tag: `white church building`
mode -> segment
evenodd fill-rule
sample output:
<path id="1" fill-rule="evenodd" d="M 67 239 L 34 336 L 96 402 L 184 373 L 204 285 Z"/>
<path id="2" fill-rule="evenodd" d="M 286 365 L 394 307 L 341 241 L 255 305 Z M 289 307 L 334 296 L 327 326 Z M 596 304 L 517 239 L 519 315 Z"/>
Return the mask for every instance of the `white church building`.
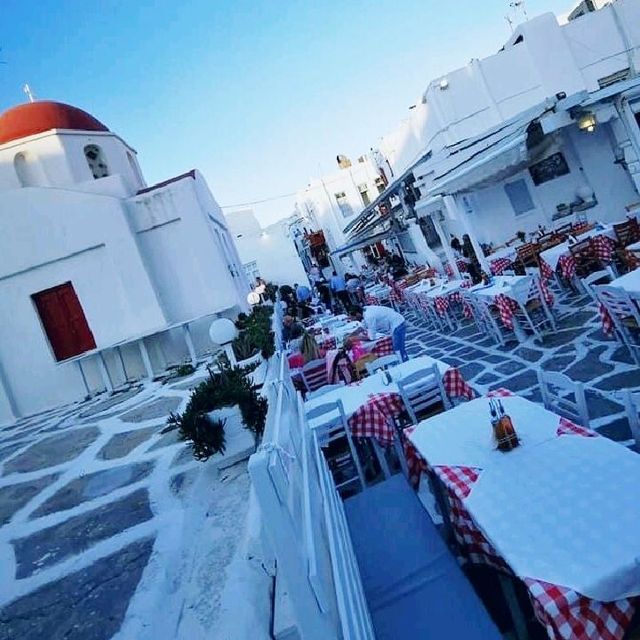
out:
<path id="1" fill-rule="evenodd" d="M 247 306 L 248 283 L 225 219 L 202 176 L 195 170 L 150 187 L 145 182 L 133 148 L 95 118 L 78 108 L 56 102 L 38 101 L 11 108 L 0 116 L 0 316 L 0 424 L 99 391 L 115 389 L 129 380 L 155 376 L 171 364 L 197 359 L 212 348 L 206 331 L 213 317 L 233 317 Z"/>

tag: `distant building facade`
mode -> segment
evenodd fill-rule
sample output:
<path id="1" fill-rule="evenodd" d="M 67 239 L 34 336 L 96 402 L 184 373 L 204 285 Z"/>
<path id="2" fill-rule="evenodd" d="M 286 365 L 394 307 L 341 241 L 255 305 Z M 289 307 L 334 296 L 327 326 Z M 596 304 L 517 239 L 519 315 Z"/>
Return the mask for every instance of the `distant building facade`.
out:
<path id="1" fill-rule="evenodd" d="M 255 282 L 256 277 L 260 277 L 269 282 L 280 285 L 307 282 L 307 275 L 301 259 L 298 253 L 289 221 L 283 220 L 262 228 L 251 208 L 226 213 L 226 217 L 229 229 L 236 245 L 247 277 L 250 283 Z"/>
<path id="2" fill-rule="evenodd" d="M 0 424 L 63 402 L 78 400 L 88 393 L 118 387 L 123 382 L 163 371 L 167 364 L 195 357 L 209 347 L 206 329 L 214 316 L 233 316 L 246 308 L 247 280 L 225 219 L 201 175 L 196 170 L 148 188 L 133 148 L 85 111 L 60 103 L 40 101 L 14 107 L 0 116 L 0 256 Z"/>

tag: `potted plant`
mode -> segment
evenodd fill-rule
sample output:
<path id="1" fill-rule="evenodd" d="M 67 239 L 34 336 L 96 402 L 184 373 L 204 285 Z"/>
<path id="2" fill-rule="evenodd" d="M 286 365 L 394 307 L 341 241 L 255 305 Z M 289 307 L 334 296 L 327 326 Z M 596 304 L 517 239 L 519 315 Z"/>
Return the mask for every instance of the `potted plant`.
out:
<path id="1" fill-rule="evenodd" d="M 197 460 L 205 460 L 218 453 L 224 454 L 226 449 L 225 420 L 209 415 L 217 410 L 227 407 L 238 407 L 242 420 L 242 425 L 252 433 L 255 447 L 257 446 L 264 430 L 267 410 L 267 400 L 259 394 L 250 377 L 250 370 L 232 365 L 224 357 L 217 361 L 218 370 L 209 369 L 209 377 L 194 389 L 183 414 L 170 414 L 167 423 L 168 430 L 178 428 L 178 435 L 181 440 L 191 443 L 193 454 Z"/>

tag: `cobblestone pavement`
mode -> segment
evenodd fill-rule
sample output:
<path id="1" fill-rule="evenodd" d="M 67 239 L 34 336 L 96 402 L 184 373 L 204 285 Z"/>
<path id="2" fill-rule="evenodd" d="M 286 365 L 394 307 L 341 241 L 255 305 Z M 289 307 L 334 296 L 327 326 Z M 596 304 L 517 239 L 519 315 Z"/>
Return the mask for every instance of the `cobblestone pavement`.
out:
<path id="1" fill-rule="evenodd" d="M 221 572 L 233 554 L 246 513 L 250 482 L 243 463 L 219 476 L 205 464 L 195 462 L 185 444 L 177 441 L 176 433 L 160 434 L 169 412 L 183 408 L 192 385 L 202 379 L 202 371 L 189 378 L 166 385 L 155 383 L 110 397 L 51 410 L 0 430 L 0 596 L 0 639 L 49 640 L 105 640 L 119 633 L 121 638 L 173 638 L 174 629 L 157 630 L 165 622 L 185 618 L 179 608 L 188 608 L 195 623 L 209 615 L 216 604 L 216 575 L 206 575 L 208 600 L 186 602 L 180 599 L 181 581 L 205 579 L 194 568 L 185 570 L 184 545 L 189 527 L 206 519 L 209 532 L 217 542 L 215 564 Z M 205 487 L 193 501 L 193 490 L 198 482 Z M 216 513 L 206 512 L 214 503 Z"/>
<path id="2" fill-rule="evenodd" d="M 584 383 L 592 426 L 601 434 L 631 446 L 633 443 L 621 401 L 616 392 L 621 389 L 640 387 L 640 371 L 625 347 L 602 333 L 599 317 L 594 304 L 588 296 L 556 294 L 554 310 L 558 330 L 545 336 L 541 343 L 530 337 L 523 343 L 512 342 L 500 347 L 490 338 L 480 333 L 473 321 L 465 320 L 457 331 L 446 334 L 438 334 L 427 330 L 419 315 L 408 311 L 407 351 L 411 355 L 426 354 L 445 361 L 460 370 L 466 380 L 480 393 L 503 387 L 535 401 L 540 401 L 536 369 L 561 372 L 573 379 Z"/>

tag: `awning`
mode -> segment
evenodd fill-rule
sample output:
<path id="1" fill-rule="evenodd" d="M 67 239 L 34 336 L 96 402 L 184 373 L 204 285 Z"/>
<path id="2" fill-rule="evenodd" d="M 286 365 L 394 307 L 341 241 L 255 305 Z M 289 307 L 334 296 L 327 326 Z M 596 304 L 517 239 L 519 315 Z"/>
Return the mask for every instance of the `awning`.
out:
<path id="1" fill-rule="evenodd" d="M 396 232 L 390 229 L 374 235 L 366 235 L 366 237 L 361 236 L 342 246 L 331 252 L 331 255 L 341 256 L 354 251 L 359 250 L 383 240 L 394 234 Z"/>
<path id="2" fill-rule="evenodd" d="M 384 202 L 396 193 L 401 186 L 403 182 L 407 180 L 417 166 L 431 157 L 431 150 L 424 153 L 415 161 L 399 176 L 394 178 L 385 189 L 377 198 L 364 208 L 360 214 L 345 227 L 344 232 L 348 233 L 355 230 L 361 231 L 361 227 L 368 224 L 372 220 L 380 215 L 374 210 Z"/>
<path id="3" fill-rule="evenodd" d="M 546 101 L 534 107 L 476 137 L 465 140 L 445 148 L 424 167 L 426 171 L 420 178 L 427 182 L 426 196 L 445 195 L 463 192 L 496 183 L 523 169 L 540 150 L 532 149 L 530 133 L 532 124 L 555 106 L 555 101 Z"/>

